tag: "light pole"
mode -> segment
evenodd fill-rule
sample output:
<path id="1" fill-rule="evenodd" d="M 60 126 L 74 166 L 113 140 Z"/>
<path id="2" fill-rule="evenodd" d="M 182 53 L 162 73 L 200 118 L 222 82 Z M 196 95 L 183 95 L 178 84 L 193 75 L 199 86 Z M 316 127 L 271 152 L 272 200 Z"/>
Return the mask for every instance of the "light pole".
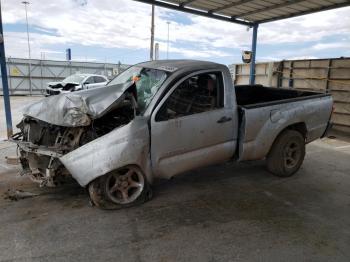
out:
<path id="1" fill-rule="evenodd" d="M 27 13 L 27 5 L 31 4 L 27 1 L 22 1 L 22 4 L 24 4 L 26 17 L 26 22 L 27 34 L 28 50 L 28 56 L 30 60 L 31 58 L 31 51 L 30 47 L 29 32 L 28 18 Z"/>
<path id="2" fill-rule="evenodd" d="M 154 58 L 154 29 L 155 25 L 154 24 L 154 17 L 155 7 L 156 6 L 152 5 L 151 23 L 151 35 L 150 52 L 150 60 L 152 61 Z"/>
<path id="3" fill-rule="evenodd" d="M 170 23 L 171 22 L 167 21 L 168 28 L 167 35 L 167 59 L 169 59 L 169 31 Z"/>
<path id="4" fill-rule="evenodd" d="M 27 1 L 23 1 L 20 3 L 24 4 L 25 10 L 26 20 L 27 36 L 28 50 L 28 54 L 29 62 L 28 60 L 29 68 L 29 82 L 30 94 L 32 94 L 32 90 L 31 77 L 31 61 L 30 63 L 31 55 L 30 43 L 29 34 L 29 26 L 28 22 L 27 7 L 30 3 Z"/>

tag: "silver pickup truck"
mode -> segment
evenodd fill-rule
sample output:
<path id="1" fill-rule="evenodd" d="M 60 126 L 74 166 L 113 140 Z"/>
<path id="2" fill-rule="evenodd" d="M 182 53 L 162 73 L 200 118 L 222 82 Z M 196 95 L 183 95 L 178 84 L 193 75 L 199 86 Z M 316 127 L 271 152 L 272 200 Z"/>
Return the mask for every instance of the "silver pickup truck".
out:
<path id="1" fill-rule="evenodd" d="M 131 67 L 111 81 L 106 87 L 60 95 L 46 98 L 30 106 L 25 110 L 23 119 L 17 126 L 22 130 L 11 139 L 18 144 L 23 169 L 22 174 L 28 175 L 43 186 L 56 186 L 64 176 L 72 176 L 81 186 L 87 187 L 92 203 L 102 208 L 116 208 L 133 205 L 151 198 L 151 184 L 155 178 L 169 178 L 192 169 L 233 160 L 240 161 L 266 159 L 267 168 L 272 174 L 282 177 L 292 176 L 301 167 L 305 154 L 305 144 L 324 136 L 329 125 L 333 103 L 331 95 L 304 91 L 264 87 L 260 85 L 234 86 L 227 66 L 209 62 L 182 60 L 167 60 L 141 63 Z"/>

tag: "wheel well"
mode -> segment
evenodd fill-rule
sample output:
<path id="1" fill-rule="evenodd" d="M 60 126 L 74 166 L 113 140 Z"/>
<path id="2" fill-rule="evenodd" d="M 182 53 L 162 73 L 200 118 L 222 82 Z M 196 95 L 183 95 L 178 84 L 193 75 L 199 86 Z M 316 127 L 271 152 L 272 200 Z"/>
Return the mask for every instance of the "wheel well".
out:
<path id="1" fill-rule="evenodd" d="M 269 154 L 273 146 L 277 139 L 284 131 L 289 130 L 293 130 L 297 131 L 303 135 L 305 141 L 307 137 L 307 131 L 306 124 L 302 122 L 298 123 L 296 123 L 289 126 L 288 126 L 281 131 L 275 138 L 273 142 L 270 147 L 269 151 L 268 155 Z"/>
<path id="2" fill-rule="evenodd" d="M 289 126 L 284 129 L 281 133 L 285 130 L 287 129 L 292 130 L 293 130 L 297 131 L 303 135 L 304 139 L 308 138 L 307 137 L 307 131 L 306 124 L 302 122 L 301 123 L 297 123 Z"/>
<path id="3" fill-rule="evenodd" d="M 115 172 L 121 169 L 126 168 L 132 166 L 130 167 L 135 167 L 140 170 L 144 177 L 147 182 L 147 183 L 152 184 L 153 181 L 149 179 L 149 178 L 141 167 L 137 164 L 128 164 L 114 169 L 110 171 L 100 175 L 96 177 L 87 184 L 86 183 L 85 188 L 88 188 L 90 184 L 91 184 L 108 175 L 111 173 Z"/>

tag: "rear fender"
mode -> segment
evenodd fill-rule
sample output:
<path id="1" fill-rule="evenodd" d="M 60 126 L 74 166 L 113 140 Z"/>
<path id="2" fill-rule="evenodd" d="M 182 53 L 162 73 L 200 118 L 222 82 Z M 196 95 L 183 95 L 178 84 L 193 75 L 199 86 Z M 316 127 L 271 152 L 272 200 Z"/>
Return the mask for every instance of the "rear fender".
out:
<path id="1" fill-rule="evenodd" d="M 327 96 L 320 98 L 300 101 L 292 103 L 278 104 L 274 106 L 269 106 L 250 109 L 241 108 L 242 114 L 242 124 L 240 128 L 239 149 L 239 161 L 263 159 L 266 156 L 277 136 L 284 130 L 289 127 L 301 124 L 306 127 L 305 134 L 306 144 L 321 137 L 327 125 L 330 112 L 331 112 L 332 100 Z"/>
<path id="2" fill-rule="evenodd" d="M 240 133 L 243 134 L 242 140 L 240 141 L 239 150 L 239 161 L 250 160 L 254 160 L 263 159 L 267 154 L 276 138 L 284 129 L 288 128 L 288 126 L 300 123 L 301 119 L 295 119 L 293 120 L 289 119 L 288 121 L 281 119 L 278 123 L 274 123 L 270 121 L 268 121 L 262 126 L 255 139 L 249 141 L 245 140 L 244 141 L 245 135 L 244 129 Z M 247 120 L 243 121 L 246 122 Z"/>

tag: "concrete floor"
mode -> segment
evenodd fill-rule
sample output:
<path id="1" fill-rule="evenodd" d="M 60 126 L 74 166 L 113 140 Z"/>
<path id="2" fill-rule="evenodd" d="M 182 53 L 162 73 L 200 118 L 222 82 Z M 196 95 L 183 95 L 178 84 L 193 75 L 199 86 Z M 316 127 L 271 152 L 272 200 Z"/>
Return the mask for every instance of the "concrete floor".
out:
<path id="1" fill-rule="evenodd" d="M 13 124 L 14 132 L 18 131 L 18 130 L 15 126 L 19 123 L 22 118 L 22 112 L 24 108 L 30 104 L 40 100 L 44 98 L 43 96 L 34 96 L 30 97 L 26 96 L 12 96 L 11 95 L 10 100 L 12 115 L 12 120 Z M 4 103 L 3 96 L 0 96 L 0 141 L 6 138 L 7 138 L 6 117 L 5 119 Z"/>
<path id="2" fill-rule="evenodd" d="M 158 181 L 154 187 L 155 199 L 140 206 L 116 211 L 104 211 L 90 206 L 86 192 L 73 182 L 56 189 L 39 188 L 27 178 L 18 176 L 18 167 L 5 164 L 4 155 L 15 155 L 15 147 L 7 142 L 0 143 L 0 248 L 0 261 L 199 261 L 350 261 L 350 143 L 338 138 L 317 141 L 307 146 L 307 154 L 301 170 L 293 177 L 283 179 L 272 176 L 264 168 L 264 162 L 234 163 L 211 167 L 187 173 L 168 181 Z M 15 189 L 39 194 L 35 197 L 14 201 L 4 198 L 8 189 Z"/>

